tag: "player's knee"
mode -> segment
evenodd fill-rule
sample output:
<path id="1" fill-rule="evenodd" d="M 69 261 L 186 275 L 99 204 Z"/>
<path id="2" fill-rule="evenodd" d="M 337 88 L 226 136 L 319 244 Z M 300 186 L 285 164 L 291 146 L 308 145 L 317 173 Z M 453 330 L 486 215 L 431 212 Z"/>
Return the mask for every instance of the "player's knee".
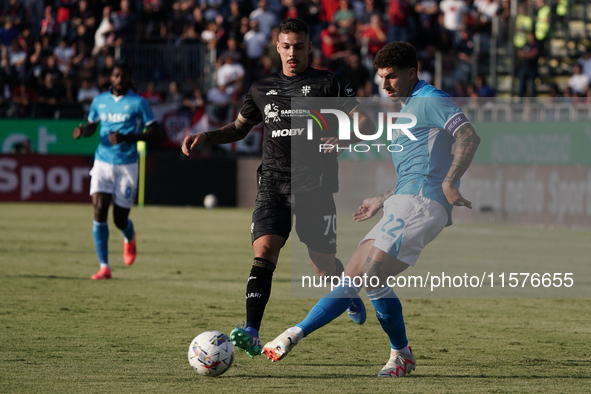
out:
<path id="1" fill-rule="evenodd" d="M 128 224 L 128 220 L 125 216 L 125 218 L 119 218 L 115 217 L 114 219 L 114 223 L 118 229 L 124 230 L 127 228 Z"/>
<path id="2" fill-rule="evenodd" d="M 105 222 L 107 219 L 109 206 L 108 204 L 104 204 L 100 201 L 96 201 L 94 204 L 94 214 L 95 220 L 99 221 L 100 222 Z"/>

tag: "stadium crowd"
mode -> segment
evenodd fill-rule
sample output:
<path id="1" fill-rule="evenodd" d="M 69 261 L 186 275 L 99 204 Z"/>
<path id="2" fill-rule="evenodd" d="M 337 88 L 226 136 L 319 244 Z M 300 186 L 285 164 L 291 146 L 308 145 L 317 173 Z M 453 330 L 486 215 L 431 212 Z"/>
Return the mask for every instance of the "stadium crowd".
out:
<path id="1" fill-rule="evenodd" d="M 251 82 L 278 69 L 280 64 L 275 48 L 276 25 L 285 17 L 299 17 L 309 24 L 314 47 L 312 65 L 340 73 L 348 80 L 359 96 L 379 95 L 379 90 L 372 62 L 377 51 L 386 43 L 393 40 L 409 41 L 418 49 L 420 60 L 420 78 L 433 83 L 436 51 L 443 53 L 441 87 L 455 97 L 490 97 L 495 95 L 494 89 L 487 85 L 483 75 L 471 76 L 475 45 L 474 38 L 478 36 L 482 56 L 489 49 L 492 19 L 499 15 L 501 42 L 509 42 L 510 0 L 198 0 L 4 0 L 0 4 L 0 117 L 81 117 L 88 108 L 92 98 L 109 87 L 109 76 L 115 61 L 116 48 L 127 43 L 164 43 L 168 45 L 189 45 L 202 42 L 217 54 L 217 84 L 203 93 L 197 81 L 176 81 L 170 78 L 168 92 L 159 91 L 154 81 L 136 81 L 140 92 L 152 104 L 167 102 L 176 103 L 193 111 L 206 105 L 223 107 L 233 103 L 239 105 Z M 520 8 L 513 42 L 518 51 L 519 95 L 525 95 L 528 82 L 530 95 L 536 95 L 537 61 L 543 50 L 549 28 L 543 23 L 545 0 L 536 0 L 533 18 L 526 15 L 525 3 Z M 580 67 L 575 67 L 565 95 L 588 96 L 591 77 L 591 52 L 580 58 Z M 561 94 L 555 85 L 551 90 L 552 94 Z"/>

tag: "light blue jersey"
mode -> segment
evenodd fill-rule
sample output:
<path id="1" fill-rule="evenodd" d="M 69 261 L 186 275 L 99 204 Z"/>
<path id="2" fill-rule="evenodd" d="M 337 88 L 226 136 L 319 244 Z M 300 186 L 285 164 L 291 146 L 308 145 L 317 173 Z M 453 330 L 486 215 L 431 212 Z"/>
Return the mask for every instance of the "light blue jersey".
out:
<path id="1" fill-rule="evenodd" d="M 147 101 L 129 88 L 125 95 L 116 97 L 109 91 L 102 93 L 94 98 L 91 105 L 88 118 L 89 122 L 94 123 L 100 122 L 100 143 L 95 154 L 95 160 L 113 164 L 128 164 L 138 161 L 137 142 L 123 142 L 112 146 L 108 137 L 111 132 L 116 132 L 124 134 L 142 133 L 145 126 L 153 123 L 156 119 Z"/>
<path id="2" fill-rule="evenodd" d="M 454 133 L 461 126 L 469 122 L 461 110 L 446 93 L 421 80 L 416 85 L 411 95 L 402 107 L 401 112 L 414 114 L 417 119 L 417 124 L 408 130 L 418 139 L 416 141 L 410 140 L 403 132 L 394 133 L 392 142 L 403 146 L 403 150 L 392 154 L 397 174 L 397 181 L 395 194 L 409 194 L 423 196 L 441 203 L 447 210 L 449 215 L 447 225 L 451 225 L 451 217 L 452 205 L 448 203 L 442 189 L 442 184 L 451 166 L 454 156 L 455 142 Z M 408 123 L 409 119 L 398 119 L 397 123 Z"/>

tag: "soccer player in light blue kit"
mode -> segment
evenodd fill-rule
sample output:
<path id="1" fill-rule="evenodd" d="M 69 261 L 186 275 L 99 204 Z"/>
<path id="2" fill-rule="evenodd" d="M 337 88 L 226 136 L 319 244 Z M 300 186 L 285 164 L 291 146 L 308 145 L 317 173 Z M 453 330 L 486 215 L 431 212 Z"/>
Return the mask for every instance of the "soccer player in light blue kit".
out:
<path id="1" fill-rule="evenodd" d="M 390 360 L 379 373 L 378 377 L 401 377 L 415 370 L 416 362 L 407 340 L 401 302 L 386 283 L 387 277 L 394 277 L 416 262 L 423 248 L 437 236 L 443 228 L 451 224 L 451 213 L 453 205 L 471 208 L 471 202 L 465 199 L 458 190 L 459 180 L 469 166 L 480 143 L 480 139 L 464 114 L 448 95 L 419 79 L 417 73 L 418 62 L 415 49 L 407 42 L 392 42 L 381 49 L 375 58 L 374 65 L 383 81 L 382 86 L 393 102 L 401 101 L 401 112 L 416 115 L 417 125 L 408 129 L 417 138 L 415 142 L 399 130 L 394 130 L 392 143 L 402 145 L 404 150 L 392 154 L 397 176 L 397 185 L 380 196 L 365 199 L 352 218 L 359 222 L 369 219 L 383 208 L 383 217 L 361 242 L 346 267 L 341 285 L 325 296 L 314 306 L 305 319 L 264 346 L 263 351 L 273 361 L 280 360 L 304 337 L 333 320 L 345 311 L 349 304 L 349 298 L 357 295 L 359 290 L 347 278 L 358 276 L 378 277 L 384 286 L 366 287 L 366 291 L 376 311 L 376 316 L 390 340 Z M 400 120 L 396 123 L 408 123 L 408 119 Z"/>
<path id="2" fill-rule="evenodd" d="M 100 269 L 91 279 L 112 279 L 108 258 L 108 244 L 109 232 L 107 221 L 109 207 L 113 201 L 113 214 L 115 226 L 124 234 L 124 261 L 127 266 L 133 264 L 137 254 L 135 233 L 133 223 L 128 217 L 136 195 L 138 180 L 138 162 L 137 141 L 154 141 L 160 139 L 160 129 L 148 102 L 131 89 L 131 70 L 126 64 L 115 65 L 110 78 L 112 86 L 110 90 L 99 95 L 93 99 L 89 113 L 88 122 L 85 126 L 80 125 L 73 130 L 73 138 L 88 137 L 94 134 L 100 121 L 100 143 L 96 151 L 94 164 L 90 173 L 91 177 L 90 193 L 94 208 L 93 232 L 95 247 L 100 264 Z"/>

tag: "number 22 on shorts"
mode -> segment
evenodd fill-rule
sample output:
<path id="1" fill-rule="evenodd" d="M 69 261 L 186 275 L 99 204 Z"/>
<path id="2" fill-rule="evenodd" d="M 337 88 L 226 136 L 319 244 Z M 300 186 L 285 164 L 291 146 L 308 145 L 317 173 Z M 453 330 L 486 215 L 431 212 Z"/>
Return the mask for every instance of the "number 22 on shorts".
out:
<path id="1" fill-rule="evenodd" d="M 390 214 L 387 221 L 384 224 L 380 230 L 387 235 L 383 235 L 382 238 L 391 242 L 399 236 L 395 232 L 404 228 L 405 224 L 404 220 L 400 219 L 396 219 L 394 222 L 394 215 Z M 388 236 L 392 238 L 388 240 Z"/>

